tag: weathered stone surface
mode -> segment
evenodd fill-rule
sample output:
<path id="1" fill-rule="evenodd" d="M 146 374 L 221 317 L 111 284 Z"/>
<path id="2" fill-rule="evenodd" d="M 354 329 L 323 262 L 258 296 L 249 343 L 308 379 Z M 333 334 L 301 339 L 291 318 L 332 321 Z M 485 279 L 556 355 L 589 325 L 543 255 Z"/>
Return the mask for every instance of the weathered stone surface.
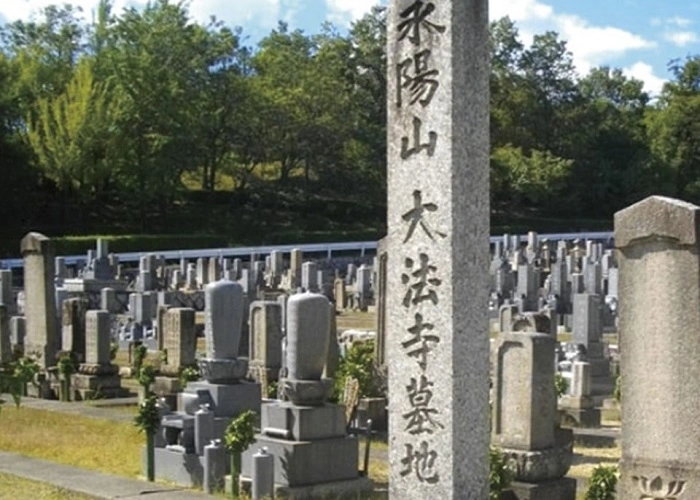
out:
<path id="1" fill-rule="evenodd" d="M 249 322 L 250 330 L 249 360 L 252 366 L 280 370 L 282 362 L 282 305 L 276 301 L 255 301 L 250 306 Z"/>
<path id="2" fill-rule="evenodd" d="M 279 385 L 284 395 L 288 400 L 297 405 L 321 405 L 326 401 L 330 394 L 334 384 L 332 379 L 310 380 L 280 379 Z"/>
<path id="3" fill-rule="evenodd" d="M 387 275 L 387 349 L 389 369 L 390 453 L 390 498 L 406 500 L 431 498 L 481 500 L 488 496 L 489 399 L 488 332 L 489 192 L 489 62 L 488 1 L 482 0 L 427 2 L 392 0 L 387 16 L 388 34 L 388 235 L 390 260 Z M 423 75 L 426 71 L 435 71 L 427 82 Z"/>
<path id="4" fill-rule="evenodd" d="M 700 343 L 697 338 L 700 327 L 700 252 L 698 236 L 699 207 L 681 201 L 654 196 L 615 214 L 615 241 L 619 251 L 619 323 L 623 404 L 621 477 L 618 489 L 621 498 L 700 498 L 700 429 L 697 424 L 700 402 L 695 385 L 687 382 L 700 379 Z"/>
<path id="5" fill-rule="evenodd" d="M 330 318 L 330 310 L 329 301 L 321 294 L 308 293 L 296 294 L 290 297 L 287 303 L 287 334 L 286 365 L 288 372 L 288 378 L 294 380 L 306 380 L 317 381 L 321 379 L 326 361 L 329 340 Z"/>
<path id="6" fill-rule="evenodd" d="M 496 340 L 495 349 L 495 372 L 493 404 L 493 442 L 501 447 L 525 450 L 546 450 L 554 445 L 554 424 L 556 420 L 556 398 L 554 382 L 554 339 L 547 334 L 519 332 L 517 333 L 501 333 Z"/>
<path id="7" fill-rule="evenodd" d="M 618 248 L 625 248 L 641 242 L 634 240 L 657 239 L 666 239 L 675 240 L 677 245 L 697 245 L 700 226 L 700 217 L 697 206 L 680 200 L 661 196 L 652 196 L 620 211 L 615 214 L 615 243 Z"/>
<path id="8" fill-rule="evenodd" d="M 248 361 L 245 357 L 241 359 L 209 359 L 199 360 L 198 364 L 201 376 L 210 383 L 217 384 L 222 384 L 233 383 L 245 377 L 248 371 Z"/>
<path id="9" fill-rule="evenodd" d="M 4 363 L 9 362 L 12 358 L 12 346 L 11 337 L 10 318 L 7 306 L 0 304 L 0 363 Z"/>
<path id="10" fill-rule="evenodd" d="M 105 311 L 99 311 L 94 310 L 87 311 L 85 319 L 85 363 L 88 365 L 110 365 L 110 333 L 110 314 Z"/>
<path id="11" fill-rule="evenodd" d="M 195 313 L 194 309 L 188 308 L 174 308 L 168 310 L 165 314 L 163 325 L 164 329 L 163 334 L 163 346 L 167 353 L 167 364 L 177 369 L 187 366 L 192 366 L 195 362 L 196 345 L 195 322 Z"/>
<path id="12" fill-rule="evenodd" d="M 514 480 L 528 482 L 538 482 L 563 477 L 568 471 L 571 465 L 573 457 L 573 434 L 571 430 L 558 429 L 557 438 L 553 446 L 545 449 L 527 451 L 519 449 L 502 448 L 501 450 L 505 456 L 510 470 L 514 472 Z M 553 422 L 551 422 L 552 428 L 554 428 Z"/>
<path id="13" fill-rule="evenodd" d="M 54 250 L 52 241 L 41 233 L 27 233 L 21 242 L 21 251 L 24 261 L 25 308 L 26 324 L 25 355 L 38 355 L 37 363 L 44 368 L 55 364 L 55 357 L 58 347 L 56 304 L 54 294 Z"/>
<path id="14" fill-rule="evenodd" d="M 89 304 L 88 299 L 78 298 L 72 298 L 64 301 L 62 309 L 62 350 L 74 353 L 79 360 L 85 360 L 85 338 L 86 334 L 85 323 L 85 317 Z"/>
<path id="15" fill-rule="evenodd" d="M 244 300 L 242 287 L 238 283 L 223 280 L 208 285 L 205 290 L 205 333 L 207 348 L 207 359 L 235 359 L 238 355 L 242 327 Z"/>

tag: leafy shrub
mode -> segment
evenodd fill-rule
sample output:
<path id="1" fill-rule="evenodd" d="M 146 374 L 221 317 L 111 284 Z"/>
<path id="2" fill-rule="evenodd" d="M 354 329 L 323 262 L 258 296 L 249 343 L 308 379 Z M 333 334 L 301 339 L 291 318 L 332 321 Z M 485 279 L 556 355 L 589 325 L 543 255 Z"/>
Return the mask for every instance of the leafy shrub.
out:
<path id="1" fill-rule="evenodd" d="M 138 377 L 140 374 L 141 368 L 145 359 L 147 355 L 147 348 L 144 344 L 140 344 L 135 346 L 133 350 L 132 365 L 133 371 L 135 376 Z"/>
<path id="2" fill-rule="evenodd" d="M 490 487 L 489 500 L 500 500 L 503 492 L 508 486 L 511 480 L 511 472 L 507 465 L 507 460 L 504 454 L 496 447 L 490 447 L 489 462 L 490 468 L 489 477 Z"/>
<path id="3" fill-rule="evenodd" d="M 599 466 L 594 469 L 589 483 L 589 487 L 585 495 L 585 500 L 615 500 L 615 491 L 618 480 L 618 469 L 614 466 Z"/>
<path id="4" fill-rule="evenodd" d="M 560 373 L 555 373 L 555 387 L 557 398 L 559 398 L 566 394 L 569 388 L 569 381 Z"/>
<path id="5" fill-rule="evenodd" d="M 115 360 L 119 350 L 119 345 L 116 341 L 110 345 L 110 362 L 112 362 Z"/>
<path id="6" fill-rule="evenodd" d="M 139 384 L 143 387 L 146 395 L 150 394 L 150 389 L 155 380 L 156 372 L 155 368 L 152 364 L 148 363 L 142 366 L 138 373 L 138 380 Z"/>
<path id="7" fill-rule="evenodd" d="M 358 380 L 360 397 L 374 397 L 379 396 L 378 386 L 375 382 L 374 347 L 374 341 L 371 340 L 367 341 L 354 343 L 348 350 L 345 357 L 341 358 L 336 374 L 335 380 L 334 395 L 336 402 L 343 394 L 346 378 L 354 378 Z"/>
<path id="8" fill-rule="evenodd" d="M 39 370 L 39 366 L 34 359 L 27 357 L 18 357 L 17 359 L 3 366 L 0 372 L 0 394 L 9 393 L 13 399 L 16 406 L 19 407 L 26 384 L 32 381 Z M 5 400 L 0 399 L 0 409 Z"/>
<path id="9" fill-rule="evenodd" d="M 198 380 L 200 376 L 198 367 L 194 366 L 187 366 L 180 369 L 179 380 L 182 387 L 184 387 L 190 382 Z"/>
<path id="10" fill-rule="evenodd" d="M 614 390 L 613 395 L 614 399 L 619 403 L 621 403 L 621 377 L 619 374 L 616 378 Z"/>
<path id="11" fill-rule="evenodd" d="M 149 435 L 151 435 L 157 431 L 160 425 L 160 417 L 157 406 L 156 396 L 151 394 L 146 397 L 139 407 L 139 411 L 134 420 L 134 423 L 139 430 Z"/>
<path id="12" fill-rule="evenodd" d="M 224 439 L 224 444 L 226 449 L 229 453 L 236 454 L 241 453 L 247 449 L 255 440 L 255 424 L 257 417 L 254 411 L 247 410 L 231 421 L 225 432 Z"/>

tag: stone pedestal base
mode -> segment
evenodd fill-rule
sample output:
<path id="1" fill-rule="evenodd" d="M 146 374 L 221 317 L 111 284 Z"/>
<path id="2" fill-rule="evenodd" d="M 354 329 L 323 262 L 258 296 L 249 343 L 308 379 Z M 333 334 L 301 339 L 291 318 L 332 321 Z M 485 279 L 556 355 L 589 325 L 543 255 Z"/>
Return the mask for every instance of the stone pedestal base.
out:
<path id="1" fill-rule="evenodd" d="M 560 407 L 560 424 L 563 426 L 586 428 L 593 428 L 600 427 L 601 423 L 601 413 L 599 409 L 595 408 L 578 408 Z"/>
<path id="2" fill-rule="evenodd" d="M 254 361 L 249 364 L 248 373 L 248 378 L 249 378 L 259 383 L 263 380 L 263 372 L 268 383 L 273 382 L 277 382 L 279 379 L 280 368 L 268 368 L 257 364 L 256 365 Z"/>
<path id="3" fill-rule="evenodd" d="M 334 383 L 333 379 L 325 378 L 318 380 L 304 380 L 286 379 L 284 378 L 279 380 L 278 389 L 284 397 L 296 405 L 304 406 L 309 405 L 323 405 L 326 401 L 333 388 Z"/>
<path id="4" fill-rule="evenodd" d="M 635 499 L 639 498 L 646 499 L 700 499 L 700 471 L 697 467 L 687 463 L 674 462 L 659 460 L 654 463 L 643 460 L 636 460 L 623 457 L 620 462 L 620 478 L 617 489 L 619 499 Z"/>
<path id="5" fill-rule="evenodd" d="M 537 483 L 512 482 L 508 491 L 504 492 L 502 496 L 502 500 L 575 500 L 576 496 L 576 479 L 564 477 L 559 479 Z"/>
<path id="6" fill-rule="evenodd" d="M 178 410 L 193 415 L 202 404 L 208 404 L 216 417 L 228 417 L 237 415 L 243 411 L 250 410 L 260 413 L 261 399 L 261 389 L 260 384 L 248 382 L 242 382 L 234 384 L 216 384 L 205 382 L 191 382 L 178 396 Z"/>
<path id="7" fill-rule="evenodd" d="M 295 487 L 316 485 L 332 482 L 358 479 L 358 441 L 353 437 L 346 437 L 326 439 L 314 441 L 289 441 L 258 434 L 255 442 L 242 456 L 242 476 L 252 477 L 252 455 L 262 447 L 266 447 L 269 454 L 274 455 L 274 482 L 276 486 Z"/>
<path id="8" fill-rule="evenodd" d="M 129 395 L 128 389 L 121 387 L 121 378 L 118 374 L 112 375 L 90 375 L 78 373 L 71 376 L 71 382 L 72 396 L 74 400 L 107 399 L 126 397 Z"/>
<path id="9" fill-rule="evenodd" d="M 300 407 L 287 402 L 274 402 L 261 406 L 261 429 L 263 434 L 293 441 L 307 441 L 331 438 L 343 438 L 346 433 L 344 406 L 330 404 L 318 407 Z"/>
<path id="10" fill-rule="evenodd" d="M 373 490 L 373 485 L 371 480 L 366 477 L 358 477 L 358 479 L 317 484 L 309 486 L 293 487 L 275 485 L 274 494 L 276 499 L 294 500 L 323 499 L 356 500 L 359 498 L 369 498 Z M 240 482 L 242 491 L 249 491 L 251 482 L 250 477 L 241 477 Z M 231 477 L 229 474 L 226 479 L 225 491 L 230 491 L 230 483 Z"/>
<path id="11" fill-rule="evenodd" d="M 179 378 L 172 377 L 168 376 L 157 376 L 152 387 L 152 392 L 158 395 L 168 395 L 178 393 L 182 391 L 182 387 Z"/>
<path id="12" fill-rule="evenodd" d="M 563 396 L 560 401 L 559 408 L 561 425 L 565 426 L 582 427 L 600 427 L 601 415 L 599 408 L 595 408 L 594 400 L 589 397 Z"/>
<path id="13" fill-rule="evenodd" d="M 245 377 L 248 371 L 248 361 L 245 357 L 238 359 L 203 359 L 198 362 L 201 375 L 208 382 L 214 384 L 234 384 Z"/>
<path id="14" fill-rule="evenodd" d="M 39 399 L 46 399 L 50 400 L 54 399 L 58 399 L 58 386 L 56 385 L 55 391 L 50 381 L 44 377 L 40 377 L 35 385 L 33 382 L 26 385 L 26 390 L 27 396 Z"/>
<path id="15" fill-rule="evenodd" d="M 201 486 L 203 482 L 204 466 L 204 458 L 194 453 L 185 453 L 164 448 L 156 448 L 154 457 L 155 459 L 155 474 L 156 480 L 167 481 L 185 487 L 192 487 Z M 143 464 L 144 476 L 146 469 L 145 446 L 143 452 Z"/>
<path id="16" fill-rule="evenodd" d="M 355 421 L 357 427 L 366 428 L 368 420 L 372 419 L 372 429 L 375 431 L 386 431 L 388 422 L 387 401 L 385 398 L 360 398 L 358 404 Z"/>
<path id="17" fill-rule="evenodd" d="M 537 483 L 544 482 L 565 476 L 571 465 L 573 457 L 573 430 L 557 428 L 555 435 L 555 445 L 550 448 L 539 450 L 522 450 L 505 448 L 501 450 L 505 457 L 509 467 L 514 473 L 515 480 L 530 483 Z"/>

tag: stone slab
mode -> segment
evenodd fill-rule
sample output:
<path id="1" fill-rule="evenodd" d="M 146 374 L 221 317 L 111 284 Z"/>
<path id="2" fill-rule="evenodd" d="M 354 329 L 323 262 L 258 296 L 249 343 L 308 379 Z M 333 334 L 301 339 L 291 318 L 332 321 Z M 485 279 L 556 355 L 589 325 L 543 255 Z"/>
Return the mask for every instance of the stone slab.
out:
<path id="1" fill-rule="evenodd" d="M 153 392 L 157 395 L 178 393 L 183 390 L 179 378 L 170 377 L 166 376 L 156 376 L 152 389 Z"/>
<path id="2" fill-rule="evenodd" d="M 203 381 L 189 383 L 183 392 L 190 394 L 195 394 L 199 391 L 207 391 L 210 398 L 211 409 L 216 417 L 223 417 L 236 415 L 246 410 L 252 410 L 260 414 L 261 396 L 261 389 L 260 384 L 248 382 L 241 382 L 237 384 L 214 384 Z M 182 392 L 178 397 L 178 408 L 184 408 L 182 397 Z"/>
<path id="3" fill-rule="evenodd" d="M 309 486 L 295 487 L 289 487 L 275 484 L 274 493 L 275 498 L 289 500 L 327 499 L 342 500 L 356 500 L 359 498 L 368 498 L 373 490 L 373 483 L 369 478 L 363 476 L 353 480 L 339 481 L 317 484 Z M 250 483 L 251 481 L 249 477 L 241 477 L 240 484 L 243 492 L 250 490 Z M 226 491 L 230 491 L 230 474 L 226 480 Z"/>
<path id="4" fill-rule="evenodd" d="M 275 402 L 261 406 L 261 433 L 298 441 L 305 441 L 338 437 L 342 437 L 346 434 L 345 411 L 344 406 L 329 404 L 318 407 L 299 407 L 286 402 Z"/>
<path id="5" fill-rule="evenodd" d="M 560 421 L 561 425 L 589 428 L 598 428 L 601 424 L 601 411 L 596 408 L 577 408 L 565 407 L 560 409 Z"/>
<path id="6" fill-rule="evenodd" d="M 203 457 L 190 453 L 183 453 L 163 448 L 155 448 L 155 474 L 157 480 L 167 481 L 181 486 L 190 487 L 201 486 L 203 481 Z M 143 469 L 145 474 L 145 447 L 142 452 L 143 454 Z"/>
<path id="7" fill-rule="evenodd" d="M 88 390 L 111 389 L 120 387 L 121 383 L 121 377 L 118 375 L 96 375 L 74 374 L 72 376 L 71 384 L 73 388 L 81 390 Z"/>
<path id="8" fill-rule="evenodd" d="M 297 487 L 337 481 L 358 479 L 359 475 L 358 470 L 358 443 L 356 438 L 348 437 L 298 442 L 272 438 L 258 434 L 255 443 L 242 455 L 242 475 L 250 477 L 252 472 L 252 453 L 265 446 L 269 453 L 275 457 L 274 466 L 275 470 L 274 481 L 276 485 Z"/>

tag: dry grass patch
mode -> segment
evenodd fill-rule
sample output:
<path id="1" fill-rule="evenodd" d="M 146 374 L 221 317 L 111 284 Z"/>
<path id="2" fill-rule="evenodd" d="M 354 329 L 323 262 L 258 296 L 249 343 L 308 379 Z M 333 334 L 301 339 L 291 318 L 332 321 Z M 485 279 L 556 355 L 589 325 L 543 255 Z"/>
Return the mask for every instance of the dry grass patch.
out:
<path id="1" fill-rule="evenodd" d="M 95 497 L 80 494 L 59 488 L 49 484 L 25 479 L 16 476 L 0 473 L 0 498 L 18 500 L 93 500 Z"/>
<path id="2" fill-rule="evenodd" d="M 600 465 L 609 466 L 617 466 L 620 459 L 621 453 L 619 446 L 605 448 L 595 447 L 574 446 L 574 457 L 571 468 L 568 473 L 569 476 L 589 479 L 594 469 Z"/>
<path id="3" fill-rule="evenodd" d="M 18 409 L 10 408 L 5 409 L 0 416 L 1 431 L 0 436 L 0 449 L 54 462 L 133 478 L 141 474 L 141 449 L 146 440 L 133 425 L 66 414 L 57 413 L 22 407 Z"/>
<path id="4" fill-rule="evenodd" d="M 376 312 L 347 311 L 343 311 L 342 313 L 336 316 L 337 326 L 338 330 L 352 329 L 365 330 L 370 330 L 372 331 L 376 330 Z"/>

